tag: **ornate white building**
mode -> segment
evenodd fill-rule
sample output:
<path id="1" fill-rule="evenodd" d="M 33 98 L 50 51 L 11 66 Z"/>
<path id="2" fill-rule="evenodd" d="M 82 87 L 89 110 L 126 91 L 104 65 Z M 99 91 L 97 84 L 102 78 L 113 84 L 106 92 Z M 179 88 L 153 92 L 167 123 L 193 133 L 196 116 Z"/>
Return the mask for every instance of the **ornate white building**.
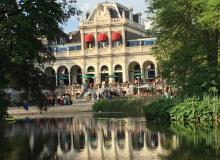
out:
<path id="1" fill-rule="evenodd" d="M 56 85 L 61 85 L 82 84 L 87 78 L 91 82 L 98 84 L 102 83 L 104 81 L 108 83 L 115 81 L 123 82 L 132 81 L 139 77 L 145 82 L 154 79 L 157 75 L 156 69 L 157 67 L 156 60 L 152 53 L 151 49 L 155 42 L 156 38 L 146 38 L 144 25 L 142 25 L 141 14 L 133 14 L 133 10 L 117 3 L 104 2 L 97 4 L 94 10 L 89 14 L 87 14 L 86 19 L 80 21 L 79 30 L 69 33 L 67 38 L 63 38 L 59 40 L 62 44 L 55 42 L 52 46 L 56 58 L 56 62 L 51 66 L 47 66 L 45 72 L 49 75 L 54 75 L 56 78 Z"/>

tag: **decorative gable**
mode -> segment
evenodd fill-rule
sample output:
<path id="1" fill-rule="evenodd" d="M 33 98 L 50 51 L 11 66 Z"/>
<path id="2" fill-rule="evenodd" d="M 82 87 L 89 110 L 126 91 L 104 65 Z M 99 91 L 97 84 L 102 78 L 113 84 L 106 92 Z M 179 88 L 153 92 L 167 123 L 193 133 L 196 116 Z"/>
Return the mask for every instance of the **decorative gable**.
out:
<path id="1" fill-rule="evenodd" d="M 108 6 L 104 5 L 99 5 L 101 6 L 98 6 L 96 10 L 95 14 L 94 18 L 95 16 L 95 19 L 104 18 L 108 18 L 109 17 L 110 19 L 110 14 Z"/>

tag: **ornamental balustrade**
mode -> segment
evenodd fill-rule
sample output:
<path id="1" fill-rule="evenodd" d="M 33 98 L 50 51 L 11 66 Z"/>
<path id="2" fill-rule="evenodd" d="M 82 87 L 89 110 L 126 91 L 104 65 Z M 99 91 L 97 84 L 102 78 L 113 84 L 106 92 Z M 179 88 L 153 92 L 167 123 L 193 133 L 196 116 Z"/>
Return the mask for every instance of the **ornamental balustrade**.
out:
<path id="1" fill-rule="evenodd" d="M 105 19 L 98 19 L 90 21 L 80 21 L 80 27 L 96 26 L 99 25 L 109 25 L 114 24 L 112 25 L 119 24 L 126 24 L 130 25 L 129 24 L 135 27 L 140 29 L 144 29 L 144 25 L 142 25 L 126 18 L 117 18 L 107 19 L 103 18 Z"/>
<path id="2" fill-rule="evenodd" d="M 70 51 L 62 52 L 54 52 L 55 57 L 59 58 L 62 57 L 76 57 L 86 55 L 86 56 L 93 55 L 99 55 L 116 54 L 120 54 L 124 53 L 137 54 L 145 52 L 151 52 L 152 48 L 152 46 L 135 46 L 131 47 L 122 47 L 108 48 L 108 47 L 96 49 L 96 48 L 87 49 L 83 51 L 83 50 Z"/>

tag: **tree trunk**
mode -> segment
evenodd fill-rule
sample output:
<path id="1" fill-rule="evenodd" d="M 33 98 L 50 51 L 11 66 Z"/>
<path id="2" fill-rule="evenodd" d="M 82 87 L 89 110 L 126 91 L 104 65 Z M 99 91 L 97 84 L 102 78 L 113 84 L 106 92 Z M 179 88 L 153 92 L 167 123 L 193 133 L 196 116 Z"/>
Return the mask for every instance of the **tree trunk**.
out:
<path id="1" fill-rule="evenodd" d="M 216 70 L 218 65 L 218 40 L 219 42 L 218 38 L 219 32 L 218 34 L 218 29 L 216 29 L 213 31 L 208 33 L 207 49 L 208 53 L 207 51 L 207 60 L 209 69 L 213 70 L 212 69 Z"/>

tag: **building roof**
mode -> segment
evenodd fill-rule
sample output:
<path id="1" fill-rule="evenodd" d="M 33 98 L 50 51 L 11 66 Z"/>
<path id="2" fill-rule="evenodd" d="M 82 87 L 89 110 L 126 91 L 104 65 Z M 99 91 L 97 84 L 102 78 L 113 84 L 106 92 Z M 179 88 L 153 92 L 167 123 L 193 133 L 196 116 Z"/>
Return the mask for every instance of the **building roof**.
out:
<path id="1" fill-rule="evenodd" d="M 87 19 L 88 21 L 93 20 L 97 18 L 107 18 L 105 17 L 114 18 L 121 18 L 123 16 L 123 12 L 125 12 L 125 16 L 127 11 L 128 12 L 130 9 L 118 3 L 106 2 L 102 2 L 104 3 L 98 3 Z"/>

